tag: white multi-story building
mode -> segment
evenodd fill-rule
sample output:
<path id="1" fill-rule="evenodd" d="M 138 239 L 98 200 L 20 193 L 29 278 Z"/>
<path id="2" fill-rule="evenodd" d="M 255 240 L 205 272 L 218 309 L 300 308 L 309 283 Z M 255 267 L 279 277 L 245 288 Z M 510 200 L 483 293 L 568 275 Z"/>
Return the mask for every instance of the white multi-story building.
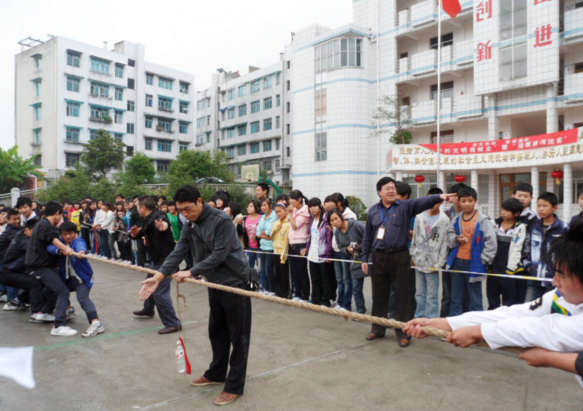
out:
<path id="1" fill-rule="evenodd" d="M 117 141 L 125 143 L 128 157 L 137 152 L 143 152 L 154 160 L 158 171 L 167 171 L 170 162 L 182 150 L 194 148 L 194 75 L 145 61 L 145 46 L 124 41 L 116 43 L 113 50 L 96 47 L 61 37 L 55 37 L 43 43 L 38 43 L 16 55 L 16 141 L 24 158 L 40 153 L 38 161 L 49 178 L 58 178 L 78 161 L 83 144 L 89 142 L 99 129 L 106 129 Z"/>
<path id="2" fill-rule="evenodd" d="M 213 76 L 212 87 L 197 93 L 196 146 L 202 149 L 220 149 L 228 155 L 230 170 L 236 179 L 242 179 L 241 166 L 259 164 L 276 184 L 290 184 L 291 146 L 291 107 L 287 95 L 291 87 L 288 77 L 288 63 L 281 54 L 281 61 L 263 68 L 250 67 L 248 74 L 240 76 L 238 72 L 226 72 L 221 69 Z"/>
<path id="3" fill-rule="evenodd" d="M 353 24 L 333 29 L 315 25 L 296 32 L 291 44 L 293 97 L 293 185 L 309 196 L 323 196 L 336 191 L 358 196 L 370 205 L 378 200 L 374 189 L 377 179 L 388 174 L 413 185 L 413 197 L 424 195 L 430 186 L 449 187 L 457 174 L 468 175 L 467 182 L 478 190 L 480 202 L 489 214 L 497 216 L 500 204 L 520 182 L 532 182 L 535 196 L 544 191 L 553 191 L 561 198 L 563 218 L 575 213 L 573 196 L 583 185 L 583 154 L 577 127 L 583 126 L 583 3 L 579 0 L 490 0 L 461 1 L 463 10 L 455 20 L 442 13 L 442 36 L 438 39 L 438 4 L 433 0 L 353 0 Z M 390 136 L 391 124 L 383 124 L 372 118 L 381 96 L 399 97 L 411 120 L 412 143 L 407 145 L 390 145 Z M 440 118 L 441 154 L 439 175 L 437 169 L 437 104 L 440 99 Z M 551 174 L 558 169 L 564 173 L 564 183 L 559 187 Z M 413 179 L 421 173 L 426 181 L 419 188 Z M 441 71 L 441 96 L 437 92 L 437 70 Z M 441 64 L 438 68 L 437 43 L 442 45 Z"/>

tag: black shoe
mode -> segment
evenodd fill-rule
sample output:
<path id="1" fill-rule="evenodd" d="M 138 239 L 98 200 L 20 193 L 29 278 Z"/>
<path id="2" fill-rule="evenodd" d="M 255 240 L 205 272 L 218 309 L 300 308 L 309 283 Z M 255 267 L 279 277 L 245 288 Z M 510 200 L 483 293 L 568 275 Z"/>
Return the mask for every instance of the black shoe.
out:
<path id="1" fill-rule="evenodd" d="M 161 328 L 158 332 L 158 334 L 164 335 L 163 334 L 177 333 L 176 332 L 182 331 L 182 328 L 180 324 L 179 326 L 171 327 L 166 327 L 162 329 Z"/>
<path id="2" fill-rule="evenodd" d="M 137 317 L 143 317 L 150 318 L 154 317 L 154 314 L 152 313 L 147 312 L 146 310 L 142 309 L 143 310 L 135 311 L 134 310 L 133 315 Z"/>

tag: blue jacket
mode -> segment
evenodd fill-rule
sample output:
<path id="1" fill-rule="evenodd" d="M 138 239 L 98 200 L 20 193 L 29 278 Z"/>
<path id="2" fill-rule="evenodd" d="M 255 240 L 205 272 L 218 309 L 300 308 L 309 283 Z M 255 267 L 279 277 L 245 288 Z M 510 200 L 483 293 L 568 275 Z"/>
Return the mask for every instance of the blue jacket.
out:
<path id="1" fill-rule="evenodd" d="M 74 256 L 70 257 L 71 265 L 77 275 L 81 280 L 84 283 L 91 289 L 93 285 L 93 271 L 88 259 L 80 259 Z M 78 253 L 82 251 L 86 253 L 88 251 L 86 243 L 82 238 L 78 238 L 72 241 L 71 248 Z M 60 269 L 60 276 L 64 283 L 67 279 L 67 265 L 66 256 L 61 256 Z M 59 254 L 59 249 L 53 245 L 49 245 L 46 250 L 51 254 Z M 64 239 L 60 238 L 58 239 L 64 243 Z"/>
<path id="2" fill-rule="evenodd" d="M 490 219 L 485 215 L 479 212 L 471 246 L 470 272 L 487 274 L 487 266 L 492 263 L 497 251 L 497 241 L 494 227 Z M 452 249 L 448 258 L 446 268 L 452 267 L 458 253 L 460 244 L 457 242 L 456 238 L 461 235 L 461 219 L 464 215 L 464 212 L 454 218 L 451 222 L 448 232 L 448 246 Z M 480 281 L 486 278 L 486 275 L 474 274 L 470 274 L 470 282 Z"/>
<path id="3" fill-rule="evenodd" d="M 527 269 L 531 268 L 530 272 L 532 276 L 543 278 L 552 278 L 554 275 L 554 269 L 548 267 L 547 254 L 553 241 L 557 238 L 562 236 L 568 231 L 568 225 L 562 221 L 555 215 L 555 221 L 544 234 L 542 219 L 533 224 L 529 229 L 527 234 L 524 253 L 525 255 L 524 268 Z"/>

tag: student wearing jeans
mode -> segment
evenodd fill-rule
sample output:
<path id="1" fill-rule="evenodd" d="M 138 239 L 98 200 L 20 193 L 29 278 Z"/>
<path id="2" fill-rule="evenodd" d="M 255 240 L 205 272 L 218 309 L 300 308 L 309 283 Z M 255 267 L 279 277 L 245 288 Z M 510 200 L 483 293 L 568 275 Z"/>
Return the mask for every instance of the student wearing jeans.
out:
<path id="1" fill-rule="evenodd" d="M 295 295 L 294 300 L 299 300 L 308 301 L 310 294 L 310 281 L 307 268 L 307 263 L 306 259 L 292 256 L 299 256 L 306 245 L 309 235 L 310 226 L 308 225 L 310 217 L 307 204 L 307 199 L 300 190 L 295 190 L 290 193 L 290 205 L 288 208 L 288 213 L 291 227 L 289 233 L 289 244 L 290 265 Z"/>
<path id="2" fill-rule="evenodd" d="M 258 253 L 255 252 L 259 250 L 259 239 L 257 233 L 257 227 L 261 218 L 260 211 L 260 204 L 255 200 L 253 200 L 248 203 L 247 210 L 248 214 L 243 223 L 244 231 L 244 236 L 247 240 L 247 249 L 248 251 L 247 256 L 250 268 L 254 268 L 258 259 Z"/>
<path id="3" fill-rule="evenodd" d="M 257 226 L 257 236 L 260 240 L 260 247 L 261 253 L 259 254 L 260 266 L 260 279 L 262 291 L 273 296 L 275 295 L 275 256 L 273 253 L 273 241 L 271 235 L 274 223 L 278 220 L 276 213 L 273 210 L 273 206 L 271 198 L 267 197 L 261 200 L 261 210 L 263 214 Z"/>

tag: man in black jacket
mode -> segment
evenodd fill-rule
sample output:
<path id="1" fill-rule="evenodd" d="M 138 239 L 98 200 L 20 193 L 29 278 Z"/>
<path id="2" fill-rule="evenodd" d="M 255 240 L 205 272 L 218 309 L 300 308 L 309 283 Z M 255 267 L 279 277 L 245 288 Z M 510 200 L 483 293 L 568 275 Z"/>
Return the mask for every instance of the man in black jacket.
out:
<path id="1" fill-rule="evenodd" d="M 135 263 L 141 267 L 145 267 L 146 261 L 146 249 L 143 240 L 142 235 L 137 238 L 132 240 L 136 243 L 137 257 Z M 131 210 L 130 217 L 130 228 L 135 226 L 140 227 L 141 223 L 141 219 L 139 211 L 139 201 L 140 197 L 137 196 L 132 199 L 134 206 Z"/>
<path id="2" fill-rule="evenodd" d="M 156 204 L 154 200 L 151 196 L 144 196 L 139 198 L 139 204 L 138 211 L 141 217 L 140 226 L 136 225 L 132 226 L 130 231 L 132 238 L 138 238 L 140 242 L 143 235 L 146 239 L 146 246 L 151 258 L 151 269 L 158 270 L 174 249 L 174 239 L 171 231 L 169 228 L 170 223 L 166 214 L 160 210 L 156 210 Z M 159 316 L 165 327 L 157 332 L 160 334 L 165 334 L 177 332 L 181 330 L 181 325 L 179 320 L 176 315 L 173 305 L 170 292 L 170 287 L 171 279 L 167 278 L 153 294 L 146 299 L 142 310 L 134 311 L 133 314 L 139 317 L 154 317 L 154 307 L 157 308 Z M 152 277 L 152 274 L 148 274 L 148 278 Z"/>
<path id="3" fill-rule="evenodd" d="M 186 278 L 203 275 L 207 281 L 232 287 L 246 288 L 250 268 L 237 235 L 235 227 L 227 213 L 213 208 L 205 204 L 198 189 L 190 184 L 179 189 L 173 197 L 178 209 L 190 223 L 184 225 L 180 240 L 175 249 L 168 257 L 155 276 L 143 282 L 140 299 L 146 299 L 175 272 L 187 253 L 191 251 L 194 256 L 194 265 L 189 271 L 180 271 L 172 276 L 178 282 L 182 282 Z M 212 362 L 204 375 L 190 384 L 197 386 L 202 386 L 225 383 L 224 389 L 215 401 L 215 405 L 225 405 L 231 403 L 243 394 L 246 376 L 251 328 L 251 298 L 209 288 L 209 302 L 210 308 L 209 333 L 213 354 Z"/>
<path id="4" fill-rule="evenodd" d="M 17 233 L 21 230 L 21 217 L 20 213 L 16 210 L 12 209 L 7 214 L 7 223 L 6 227 L 0 236 L 0 262 L 4 257 L 6 251 L 15 237 Z"/>

